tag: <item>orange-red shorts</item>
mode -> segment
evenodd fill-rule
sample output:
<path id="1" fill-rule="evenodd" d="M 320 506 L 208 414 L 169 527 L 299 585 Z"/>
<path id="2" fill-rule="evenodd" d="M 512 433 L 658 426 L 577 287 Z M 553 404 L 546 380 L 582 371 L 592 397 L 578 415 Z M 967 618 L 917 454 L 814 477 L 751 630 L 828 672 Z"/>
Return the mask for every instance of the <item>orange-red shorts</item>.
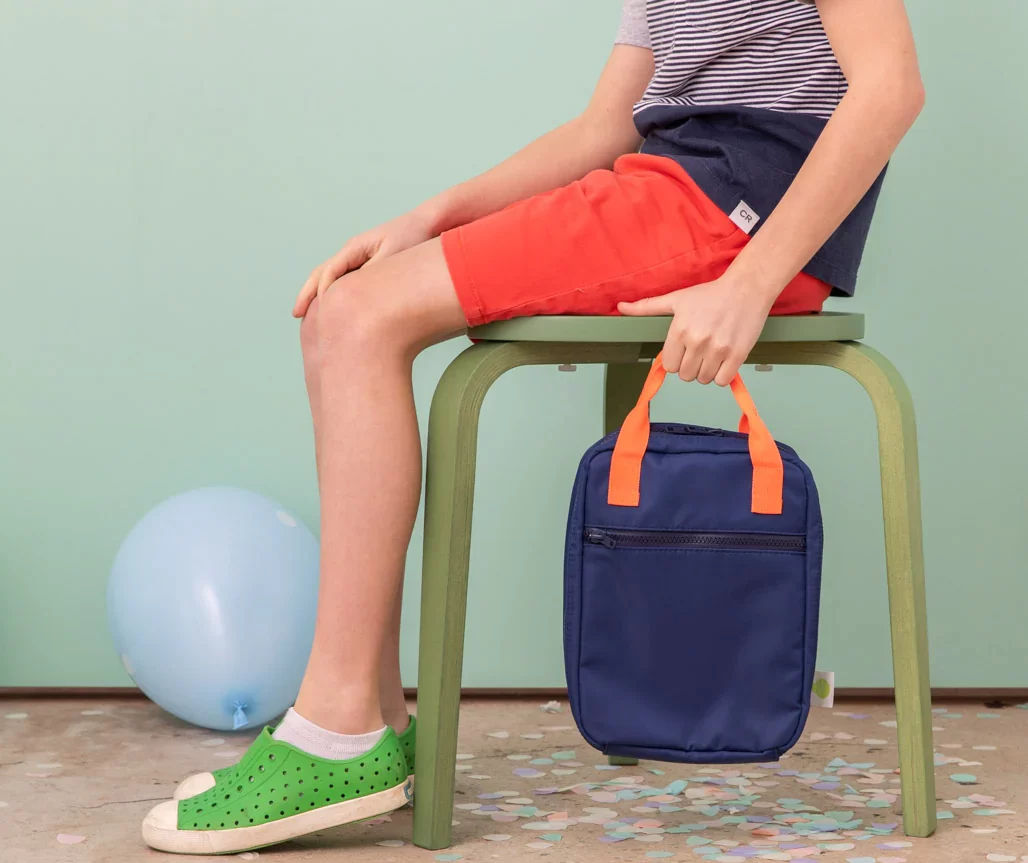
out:
<path id="1" fill-rule="evenodd" d="M 486 217 L 442 234 L 442 245 L 454 286 L 469 326 L 521 316 L 574 314 L 589 315 L 615 314 L 617 302 L 629 302 L 708 282 L 722 275 L 750 238 L 701 191 L 681 166 L 668 157 L 635 154 L 619 157 L 612 170 L 598 170 L 569 185 L 519 202 Z M 827 284 L 802 272 L 785 288 L 772 309 L 772 315 L 818 313 L 831 290 Z"/>

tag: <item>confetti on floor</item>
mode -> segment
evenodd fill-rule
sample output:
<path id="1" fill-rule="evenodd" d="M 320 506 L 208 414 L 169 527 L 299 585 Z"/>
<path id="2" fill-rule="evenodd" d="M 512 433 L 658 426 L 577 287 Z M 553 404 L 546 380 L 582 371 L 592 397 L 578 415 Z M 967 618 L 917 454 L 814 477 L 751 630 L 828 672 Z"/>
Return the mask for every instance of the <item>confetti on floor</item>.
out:
<path id="1" fill-rule="evenodd" d="M 1020 846 L 1025 831 L 1023 777 L 1028 771 L 1019 742 L 1028 718 L 1023 710 L 979 716 L 973 705 L 963 712 L 936 707 L 932 718 L 947 730 L 936 735 L 939 837 L 910 841 L 903 835 L 897 743 L 892 712 L 876 704 L 865 713 L 826 710 L 813 713 L 800 744 L 776 763 L 704 766 L 643 761 L 638 766 L 611 766 L 568 724 L 541 725 L 538 701 L 491 704 L 473 701 L 462 706 L 461 749 L 488 738 L 482 752 L 458 754 L 453 847 L 429 853 L 410 844 L 410 809 L 364 823 L 352 838 L 387 863 L 522 861 L 572 861 L 640 863 L 656 860 L 737 863 L 754 860 L 787 863 L 971 863 L 976 860 L 1028 863 L 1028 847 Z M 46 795 L 75 787 L 97 766 L 57 730 L 49 708 L 32 710 L 32 722 L 19 727 L 10 763 L 21 765 L 0 775 L 0 795 L 19 804 L 0 802 L 0 826 L 38 835 L 39 845 L 86 843 L 68 854 L 88 854 L 100 826 L 109 831 L 114 823 L 77 818 L 70 823 L 90 828 L 90 838 L 56 831 L 69 824 L 67 808 L 30 832 L 21 827 L 30 814 L 18 793 Z M 121 760 L 145 749 L 139 727 L 149 707 L 74 702 L 67 708 L 63 728 L 87 727 L 91 747 L 97 734 L 109 733 Z M 214 767 L 240 755 L 237 740 L 211 737 L 200 732 L 170 733 L 151 718 L 149 727 L 167 732 L 168 748 L 154 759 L 183 758 L 181 776 L 196 768 L 197 751 Z M 352 858 L 354 845 L 325 834 L 325 863 Z M 135 791 L 107 780 L 106 799 L 132 801 Z M 117 816 L 95 808 L 105 800 L 96 792 L 88 801 L 89 819 Z M 137 828 L 121 811 L 118 829 L 133 843 Z M 171 783 L 178 774 L 165 763 L 159 768 Z M 878 726 L 887 737 L 860 737 Z M 26 735 L 37 735 L 31 747 L 21 744 Z M 951 856 L 947 849 L 955 841 L 960 851 Z M 312 849 L 322 840 L 316 836 L 308 840 Z M 256 851 L 235 858 L 255 860 Z"/>
<path id="2" fill-rule="evenodd" d="M 28 717 L 28 713 L 12 713 L 4 715 L 4 718 L 8 720 L 23 720 Z"/>

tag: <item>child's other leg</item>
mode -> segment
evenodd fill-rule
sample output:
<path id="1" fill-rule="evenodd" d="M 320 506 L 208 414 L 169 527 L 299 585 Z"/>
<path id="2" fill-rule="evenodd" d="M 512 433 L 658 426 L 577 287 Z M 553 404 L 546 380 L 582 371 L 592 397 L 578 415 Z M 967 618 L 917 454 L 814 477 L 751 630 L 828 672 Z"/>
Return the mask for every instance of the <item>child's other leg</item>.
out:
<path id="1" fill-rule="evenodd" d="M 322 728 L 344 734 L 359 734 L 383 727 L 383 707 L 395 714 L 404 709 L 397 668 L 383 669 L 384 656 L 396 663 L 395 641 L 403 567 L 420 496 L 421 456 L 411 377 L 413 358 L 426 346 L 461 332 L 466 325 L 438 241 L 432 241 L 345 276 L 324 295 L 316 312 L 318 398 L 313 409 L 321 416 L 316 434 L 322 519 L 322 560 L 318 615 L 313 649 L 296 707 L 301 715 Z"/>
<path id="2" fill-rule="evenodd" d="M 384 713 L 398 712 L 399 683 L 394 648 L 403 565 L 420 495 L 421 457 L 411 378 L 413 359 L 426 346 L 461 332 L 466 324 L 437 239 L 343 277 L 323 297 L 316 316 L 316 366 L 306 368 L 309 383 L 317 379 L 311 406 L 317 420 L 316 444 L 322 516 L 319 604 L 313 648 L 296 706 L 272 735 L 261 734 L 227 783 L 209 774 L 201 776 L 204 792 L 156 805 L 143 821 L 143 838 L 152 848 L 179 853 L 230 853 L 260 847 L 392 811 L 409 801 L 407 752 L 385 724 Z M 279 785 L 286 774 L 301 788 L 309 781 L 311 794 Z M 332 776 L 348 774 L 351 780 L 340 782 Z"/>
<path id="3" fill-rule="evenodd" d="M 400 675 L 399 658 L 403 569 L 398 578 L 399 583 L 393 603 L 381 664 L 379 689 L 383 720 L 399 734 L 408 727 L 409 718 Z M 321 461 L 320 456 L 321 424 L 321 365 L 318 330 L 320 300 L 316 298 L 311 304 L 300 325 L 300 336 L 306 386 L 308 391 L 314 434 L 316 461 L 320 484 Z"/>

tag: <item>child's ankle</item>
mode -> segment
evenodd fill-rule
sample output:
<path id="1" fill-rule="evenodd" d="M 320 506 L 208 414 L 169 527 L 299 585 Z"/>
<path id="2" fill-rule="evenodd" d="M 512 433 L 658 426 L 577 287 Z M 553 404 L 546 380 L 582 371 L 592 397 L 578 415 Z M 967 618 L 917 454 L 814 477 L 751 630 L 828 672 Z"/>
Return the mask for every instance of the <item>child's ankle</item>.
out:
<path id="1" fill-rule="evenodd" d="M 384 723 L 392 727 L 397 735 L 401 734 L 409 728 L 410 720 L 410 716 L 405 706 L 402 711 L 392 710 L 383 710 Z"/>

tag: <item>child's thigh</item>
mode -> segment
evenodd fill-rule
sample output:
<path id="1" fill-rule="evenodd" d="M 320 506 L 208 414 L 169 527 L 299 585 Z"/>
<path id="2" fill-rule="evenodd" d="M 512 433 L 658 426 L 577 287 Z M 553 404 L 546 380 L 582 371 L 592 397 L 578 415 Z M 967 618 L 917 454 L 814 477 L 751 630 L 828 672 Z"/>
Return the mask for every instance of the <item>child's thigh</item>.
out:
<path id="1" fill-rule="evenodd" d="M 665 157 L 632 155 L 620 158 L 612 171 L 595 171 L 575 183 L 529 199 L 443 235 L 442 245 L 454 287 L 469 326 L 515 317 L 539 315 L 604 315 L 616 313 L 617 303 L 651 297 L 712 280 L 722 275 L 749 239 L 715 204 L 711 202 L 677 163 Z M 813 292 L 807 290 L 800 302 L 788 291 L 782 296 L 791 311 L 818 311 L 829 289 L 818 282 Z"/>
<path id="2" fill-rule="evenodd" d="M 443 235 L 443 248 L 457 294 L 470 326 L 513 317 L 549 314 L 611 314 L 618 303 L 661 294 L 718 277 L 738 252 L 747 238 L 697 187 L 675 162 L 661 157 L 635 155 L 621 158 L 612 171 L 594 171 L 578 182 L 523 201 Z"/>

